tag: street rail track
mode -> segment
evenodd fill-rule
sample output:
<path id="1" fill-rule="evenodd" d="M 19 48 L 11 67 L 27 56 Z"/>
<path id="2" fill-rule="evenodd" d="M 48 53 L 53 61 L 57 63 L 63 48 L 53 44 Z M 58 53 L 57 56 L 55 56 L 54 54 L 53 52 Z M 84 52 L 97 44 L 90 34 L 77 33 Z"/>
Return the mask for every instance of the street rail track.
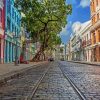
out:
<path id="1" fill-rule="evenodd" d="M 44 78 L 48 72 L 50 68 L 51 68 L 53 63 L 50 63 L 49 65 L 45 70 L 38 80 L 36 82 L 34 86 L 33 84 L 32 91 L 29 91 L 31 92 L 27 95 L 23 97 L 21 96 L 22 97 L 18 97 L 20 98 L 16 100 L 33 100 L 36 92 L 37 92 L 39 86 Z M 62 69 L 61 66 L 62 66 L 59 62 L 57 65 L 61 71 L 61 72 L 64 77 L 67 82 L 68 80 L 68 82 L 73 89 L 73 90 L 77 96 L 78 96 L 80 100 L 87 100 L 83 93 L 78 89 L 78 88 L 71 80 L 65 73 Z M 10 97 L 13 99 L 16 99 L 12 97 Z M 17 96 L 16 98 L 18 98 Z M 67 100 L 67 98 L 65 99 Z M 44 100 L 43 98 L 42 100 Z M 23 90 L 23 92 L 24 92 L 24 91 Z M 3 100 L 3 99 L 2 98 L 2 100 Z M 5 99 L 4 98 L 4 100 L 5 100 Z M 9 98 L 9 100 L 10 100 L 10 99 Z"/>
<path id="2" fill-rule="evenodd" d="M 32 90 L 33 90 L 31 94 L 30 92 L 30 96 L 29 94 L 25 99 L 26 100 L 32 100 L 33 97 L 35 93 L 38 88 L 38 87 L 45 76 L 46 75 L 50 68 L 50 66 L 49 66 L 44 73 L 37 82 L 35 86 L 34 86 Z"/>
<path id="3" fill-rule="evenodd" d="M 61 63 L 60 66 L 58 65 L 62 73 L 66 80 L 68 80 L 68 81 L 74 90 L 77 95 L 79 96 L 80 100 L 87 100 L 83 93 L 79 90 L 79 89 L 72 81 L 65 73 L 61 68 Z M 24 99 L 27 100 L 32 100 L 32 99 L 34 96 L 38 88 L 41 83 L 41 81 L 42 81 L 49 70 L 50 69 L 50 65 L 49 67 L 44 73 L 38 81 L 33 89 L 32 93 Z"/>
<path id="4" fill-rule="evenodd" d="M 65 73 L 62 69 L 61 66 L 63 66 L 59 63 L 60 66 L 59 67 L 62 72 L 63 76 L 66 78 L 73 88 L 78 95 L 81 100 L 87 100 L 85 96 L 80 90 L 73 82 Z M 68 73 L 68 72 L 67 71 L 67 73 Z"/>

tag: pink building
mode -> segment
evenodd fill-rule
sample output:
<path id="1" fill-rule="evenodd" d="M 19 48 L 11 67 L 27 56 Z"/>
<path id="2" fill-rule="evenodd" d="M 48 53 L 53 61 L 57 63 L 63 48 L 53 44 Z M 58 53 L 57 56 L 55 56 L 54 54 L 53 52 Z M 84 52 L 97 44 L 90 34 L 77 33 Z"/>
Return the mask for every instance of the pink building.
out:
<path id="1" fill-rule="evenodd" d="M 0 0 L 0 63 L 3 63 L 4 61 L 4 27 L 5 25 L 4 22 L 5 24 L 4 19 L 5 18 L 4 11 L 4 0 Z"/>

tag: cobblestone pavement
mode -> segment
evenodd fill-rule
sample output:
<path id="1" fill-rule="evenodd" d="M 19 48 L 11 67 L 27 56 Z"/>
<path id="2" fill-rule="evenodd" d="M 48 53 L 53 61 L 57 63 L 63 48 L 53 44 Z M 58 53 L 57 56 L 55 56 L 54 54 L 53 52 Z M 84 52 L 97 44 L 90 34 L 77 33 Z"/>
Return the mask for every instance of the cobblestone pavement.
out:
<path id="1" fill-rule="evenodd" d="M 1 87 L 0 88 L 0 100 L 25 100 L 25 97 L 29 95 L 30 93 L 31 91 L 32 93 L 32 89 L 41 76 L 42 74 L 43 76 L 44 71 L 48 68 L 48 64 L 43 64 L 42 66 L 38 66 L 34 68 L 30 69 L 23 73 L 18 78 L 14 78 L 14 79 L 8 81 L 7 84 L 6 84 Z"/>
<path id="2" fill-rule="evenodd" d="M 1 87 L 0 88 L 0 100 L 25 100 L 26 96 L 30 94 L 32 92 L 32 88 L 34 87 L 36 83 L 47 68 L 49 65 L 50 67 L 49 71 L 48 71 L 43 79 L 39 85 L 36 92 L 35 93 L 32 99 L 33 100 L 80 100 L 76 93 L 75 93 L 73 89 L 69 83 L 63 75 L 59 67 L 58 68 L 58 63 L 54 63 L 56 62 L 52 63 L 48 65 L 44 65 L 34 68 L 30 70 L 29 70 L 22 75 L 15 79 L 13 79 L 7 82 L 8 83 Z"/>
<path id="3" fill-rule="evenodd" d="M 61 66 L 63 70 L 63 72 L 64 70 L 66 74 L 76 85 L 86 97 L 88 100 L 100 100 L 100 67 L 98 66 L 94 66 L 82 64 L 67 62 L 60 62 Z"/>
<path id="4" fill-rule="evenodd" d="M 75 93 L 73 89 L 69 83 L 64 77 L 60 69 L 61 68 L 59 68 L 57 63 L 55 63 L 50 69 L 49 71 L 44 78 L 38 88 L 32 100 L 80 100 L 76 93 Z"/>

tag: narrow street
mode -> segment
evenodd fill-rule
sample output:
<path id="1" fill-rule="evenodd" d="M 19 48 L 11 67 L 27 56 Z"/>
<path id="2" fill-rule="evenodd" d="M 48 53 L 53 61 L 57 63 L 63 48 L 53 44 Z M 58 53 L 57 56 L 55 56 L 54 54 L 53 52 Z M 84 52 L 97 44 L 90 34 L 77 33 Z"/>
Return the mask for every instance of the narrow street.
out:
<path id="1" fill-rule="evenodd" d="M 62 61 L 58 61 L 60 62 L 52 62 L 47 64 L 43 64 L 34 68 L 28 70 L 24 72 L 18 77 L 10 80 L 4 85 L 0 87 L 0 100 L 100 100 L 100 68 L 99 66 L 95 66 L 83 64 L 74 63 Z M 70 81 L 71 81 L 74 85 L 73 87 Z"/>

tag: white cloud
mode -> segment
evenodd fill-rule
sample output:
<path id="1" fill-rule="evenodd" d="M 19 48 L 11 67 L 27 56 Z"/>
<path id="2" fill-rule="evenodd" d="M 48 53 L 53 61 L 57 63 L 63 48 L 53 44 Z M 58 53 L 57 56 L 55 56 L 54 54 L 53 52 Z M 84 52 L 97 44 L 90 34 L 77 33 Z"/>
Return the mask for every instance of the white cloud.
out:
<path id="1" fill-rule="evenodd" d="M 67 25 L 63 28 L 62 26 L 62 31 L 60 33 L 61 36 L 65 35 L 63 36 L 67 35 Z"/>
<path id="2" fill-rule="evenodd" d="M 84 8 L 85 7 L 91 6 L 90 5 L 90 0 L 81 0 L 80 2 L 80 6 Z"/>
<path id="3" fill-rule="evenodd" d="M 73 23 L 72 28 L 73 33 L 78 32 L 76 31 L 80 30 L 81 26 L 81 23 L 77 21 L 78 22 Z"/>
<path id="4" fill-rule="evenodd" d="M 72 26 L 72 22 L 71 21 L 63 28 L 62 29 L 61 33 L 60 31 L 60 36 L 67 36 L 69 33 L 69 28 L 73 27 Z"/>

